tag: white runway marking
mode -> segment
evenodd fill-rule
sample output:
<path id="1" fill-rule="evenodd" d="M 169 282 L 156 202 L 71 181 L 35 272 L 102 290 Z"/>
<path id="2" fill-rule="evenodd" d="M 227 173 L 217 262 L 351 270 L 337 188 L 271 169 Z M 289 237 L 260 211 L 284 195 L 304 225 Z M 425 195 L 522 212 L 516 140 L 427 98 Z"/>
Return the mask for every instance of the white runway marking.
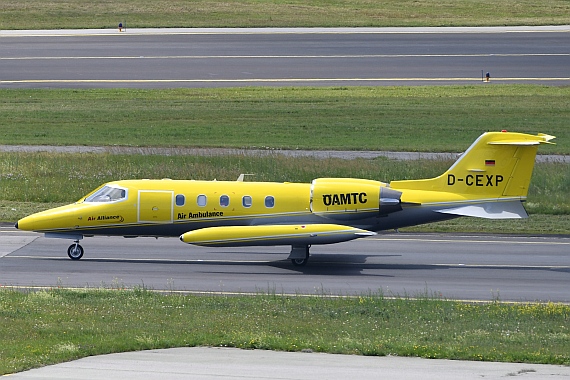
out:
<path id="1" fill-rule="evenodd" d="M 192 55 L 170 56 L 65 56 L 11 57 L 0 57 L 0 61 L 21 60 L 94 60 L 98 59 L 105 60 L 112 60 L 121 59 L 125 60 L 136 59 L 285 59 L 300 59 L 313 58 L 311 59 L 352 58 L 434 58 L 432 57 L 459 58 L 490 57 L 537 57 L 554 56 L 569 57 L 570 53 L 536 53 L 498 54 L 487 53 L 483 54 L 377 54 L 355 55 Z"/>
<path id="2" fill-rule="evenodd" d="M 5 80 L 0 80 L 0 85 L 4 84 L 100 84 L 107 83 L 111 84 L 172 83 L 275 83 L 293 82 L 304 83 L 331 82 L 459 82 L 481 82 L 481 78 L 469 77 L 457 77 L 455 78 L 259 78 L 237 79 L 119 79 L 45 79 Z M 495 77 L 492 82 L 531 81 L 570 81 L 570 77 L 524 77 L 502 78 Z"/>

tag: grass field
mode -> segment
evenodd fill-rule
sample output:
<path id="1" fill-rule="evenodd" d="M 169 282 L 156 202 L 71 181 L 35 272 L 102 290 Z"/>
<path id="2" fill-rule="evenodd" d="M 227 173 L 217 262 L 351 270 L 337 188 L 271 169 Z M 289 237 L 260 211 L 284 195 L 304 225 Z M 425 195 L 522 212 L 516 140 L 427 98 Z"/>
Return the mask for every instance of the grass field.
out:
<path id="1" fill-rule="evenodd" d="M 570 23 L 570 4 L 564 0 L 503 0 L 499 1 L 479 0 L 446 1 L 436 0 L 386 0 L 382 1 L 356 0 L 341 1 L 337 0 L 272 0 L 268 1 L 252 0 L 133 0 L 126 2 L 106 0 L 91 1 L 75 0 L 3 0 L 0 4 L 0 29 L 55 29 L 78 28 L 116 28 L 120 21 L 131 28 L 152 27 L 324 27 L 441 26 L 561 25 Z"/>
<path id="2" fill-rule="evenodd" d="M 557 136 L 557 145 L 541 147 L 540 153 L 570 154 L 570 87 L 552 87 L 528 85 L 481 85 L 470 86 L 290 88 L 184 89 L 150 90 L 111 89 L 94 90 L 0 90 L 0 144 L 180 146 L 258 148 L 419 151 L 462 152 L 483 132 L 506 130 L 533 133 L 541 132 Z"/>
<path id="3" fill-rule="evenodd" d="M 473 304 L 442 300 L 435 295 L 405 295 L 392 299 L 373 293 L 353 298 L 332 298 L 325 295 L 308 297 L 268 294 L 234 297 L 218 295 L 188 296 L 175 294 L 157 295 L 144 289 L 124 290 L 87 289 L 74 291 L 59 289 L 35 292 L 21 292 L 0 288 L 0 375 L 92 355 L 126 351 L 187 346 L 211 346 L 292 351 L 309 350 L 320 352 L 381 356 L 390 355 L 487 361 L 506 361 L 570 365 L 570 306 L 558 304 L 507 304 L 496 302 L 485 304 Z"/>

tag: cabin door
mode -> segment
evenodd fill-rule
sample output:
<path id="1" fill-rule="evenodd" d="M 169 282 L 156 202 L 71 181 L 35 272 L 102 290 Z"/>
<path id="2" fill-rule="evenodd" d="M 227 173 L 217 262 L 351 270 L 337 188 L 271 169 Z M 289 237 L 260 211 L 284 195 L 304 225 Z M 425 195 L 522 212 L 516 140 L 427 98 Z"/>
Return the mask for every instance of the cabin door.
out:
<path id="1" fill-rule="evenodd" d="M 173 223 L 173 205 L 174 191 L 163 191 L 139 190 L 138 219 L 139 222 L 163 223 Z"/>

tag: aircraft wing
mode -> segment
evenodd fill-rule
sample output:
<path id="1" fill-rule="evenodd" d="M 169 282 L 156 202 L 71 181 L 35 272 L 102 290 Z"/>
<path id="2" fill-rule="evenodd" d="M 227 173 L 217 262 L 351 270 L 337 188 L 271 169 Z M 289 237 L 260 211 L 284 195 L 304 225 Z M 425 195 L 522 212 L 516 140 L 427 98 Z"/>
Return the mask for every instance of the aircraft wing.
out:
<path id="1" fill-rule="evenodd" d="M 348 241 L 362 237 L 376 235 L 375 232 L 348 226 L 333 224 L 308 224 L 304 225 L 277 225 L 243 226 L 208 227 L 187 232 L 180 236 L 180 240 L 186 243 L 202 246 L 228 247 L 245 246 L 276 245 L 306 245 L 329 244 Z"/>

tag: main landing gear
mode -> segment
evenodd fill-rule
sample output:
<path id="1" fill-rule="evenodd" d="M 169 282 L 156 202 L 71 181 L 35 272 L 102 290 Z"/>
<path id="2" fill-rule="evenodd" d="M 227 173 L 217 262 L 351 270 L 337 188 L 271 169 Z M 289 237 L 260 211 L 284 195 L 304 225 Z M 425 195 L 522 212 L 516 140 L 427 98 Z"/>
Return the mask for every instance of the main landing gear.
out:
<path id="1" fill-rule="evenodd" d="M 70 245 L 67 251 L 67 253 L 70 259 L 75 260 L 79 260 L 83 256 L 84 252 L 83 246 L 79 245 L 79 240 L 74 240 L 74 244 Z"/>
<path id="2" fill-rule="evenodd" d="M 294 266 L 299 266 L 297 267 L 305 266 L 307 263 L 310 255 L 309 251 L 310 245 L 305 245 L 307 246 L 292 246 L 292 248 L 289 257 L 288 257 L 291 261 Z"/>

